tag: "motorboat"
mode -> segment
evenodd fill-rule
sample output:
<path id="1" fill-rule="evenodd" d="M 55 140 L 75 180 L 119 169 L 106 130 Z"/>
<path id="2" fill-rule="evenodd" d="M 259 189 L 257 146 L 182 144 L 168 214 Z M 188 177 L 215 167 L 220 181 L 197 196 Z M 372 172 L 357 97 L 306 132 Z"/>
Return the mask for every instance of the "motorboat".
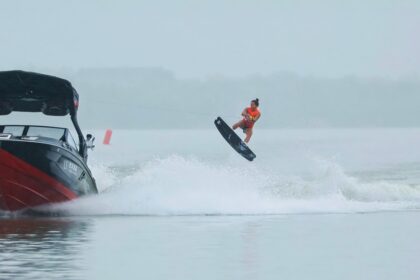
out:
<path id="1" fill-rule="evenodd" d="M 85 138 L 78 123 L 77 116 L 79 105 L 79 95 L 70 82 L 64 79 L 38 73 L 19 71 L 0 71 L 0 115 L 8 115 L 14 112 L 21 112 L 42 113 L 48 116 L 69 116 L 77 134 L 77 141 L 75 141 L 69 129 L 60 127 L 32 125 L 0 124 L 0 210 L 7 211 L 16 211 L 26 209 L 32 209 L 42 205 L 69 201 L 85 195 L 94 194 L 98 192 L 95 180 L 87 164 L 88 154 L 88 149 L 94 147 L 93 142 L 94 138 L 90 134 Z"/>

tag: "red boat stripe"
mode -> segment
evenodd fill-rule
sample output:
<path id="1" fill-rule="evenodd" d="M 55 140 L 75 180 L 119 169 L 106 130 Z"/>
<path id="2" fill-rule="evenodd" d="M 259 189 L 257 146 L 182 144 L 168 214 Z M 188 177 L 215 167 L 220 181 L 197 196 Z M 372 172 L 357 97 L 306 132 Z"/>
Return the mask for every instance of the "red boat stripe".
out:
<path id="1" fill-rule="evenodd" d="M 77 195 L 71 190 L 60 182 L 55 179 L 42 171 L 36 168 L 24 161 L 8 152 L 3 149 L 0 149 L 0 158 L 3 160 L 3 166 L 5 162 L 10 162 L 14 164 L 6 166 L 10 168 L 36 181 L 41 181 L 47 184 L 47 185 L 52 186 L 54 190 L 62 194 L 68 199 L 72 199 L 77 198 Z"/>
<path id="2" fill-rule="evenodd" d="M 23 208 L 29 207 L 29 205 L 20 200 L 14 196 L 10 195 L 8 195 L 6 196 L 12 199 L 21 204 Z"/>
<path id="3" fill-rule="evenodd" d="M 44 199 L 48 202 L 49 201 L 47 197 L 40 193 L 26 186 L 10 180 L 3 180 L 9 183 L 20 187 L 21 188 L 28 190 L 30 192 L 31 192 Z"/>

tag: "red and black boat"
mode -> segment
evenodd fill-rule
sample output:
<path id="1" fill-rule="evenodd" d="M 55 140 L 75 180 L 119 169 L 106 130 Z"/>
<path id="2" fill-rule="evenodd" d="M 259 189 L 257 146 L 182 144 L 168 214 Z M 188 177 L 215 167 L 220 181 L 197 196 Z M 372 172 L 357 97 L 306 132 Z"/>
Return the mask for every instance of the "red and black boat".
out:
<path id="1" fill-rule="evenodd" d="M 77 121 L 77 112 L 79 104 L 79 95 L 69 81 L 60 78 L 37 73 L 18 71 L 2 71 L 0 75 L 0 115 L 7 115 L 13 112 L 40 112 L 49 116 L 65 116 L 69 114 L 78 136 L 78 145 L 67 128 L 29 125 L 0 125 L 0 210 L 7 211 L 15 211 L 34 207 L 46 204 L 68 201 L 84 195 L 97 193 L 96 183 L 87 164 L 87 149 L 93 147 L 91 135 L 84 137 Z"/>

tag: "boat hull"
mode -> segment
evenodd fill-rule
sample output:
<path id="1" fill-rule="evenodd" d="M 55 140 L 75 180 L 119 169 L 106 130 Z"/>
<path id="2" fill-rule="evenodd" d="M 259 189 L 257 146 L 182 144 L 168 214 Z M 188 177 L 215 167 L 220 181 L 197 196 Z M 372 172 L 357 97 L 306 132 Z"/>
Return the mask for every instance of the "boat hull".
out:
<path id="1" fill-rule="evenodd" d="M 68 201 L 84 195 L 97 193 L 96 184 L 89 169 L 82 159 L 74 152 L 63 147 L 46 143 L 6 140 L 0 141 L 0 210 L 9 211 L 16 211 L 36 207 L 41 205 Z"/>

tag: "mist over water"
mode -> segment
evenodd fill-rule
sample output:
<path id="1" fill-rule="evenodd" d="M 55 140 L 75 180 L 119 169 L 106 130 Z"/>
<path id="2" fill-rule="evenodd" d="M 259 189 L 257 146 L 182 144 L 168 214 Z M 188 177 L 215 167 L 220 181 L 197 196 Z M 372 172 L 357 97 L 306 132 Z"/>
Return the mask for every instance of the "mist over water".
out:
<path id="1" fill-rule="evenodd" d="M 215 130 L 203 131 L 115 131 L 111 146 L 101 146 L 92 154 L 91 163 L 101 194 L 97 196 L 85 197 L 75 201 L 50 207 L 47 211 L 58 211 L 67 215 L 244 215 L 306 213 L 343 213 L 403 210 L 417 210 L 420 206 L 420 173 L 418 169 L 417 153 L 406 147 L 420 138 L 420 130 L 382 130 L 291 130 L 257 131 L 251 146 L 258 153 L 255 162 L 248 162 L 235 153 Z M 394 149 L 401 149 L 397 155 L 386 151 Z M 170 139 L 162 143 L 156 139 Z M 96 133 L 101 136 L 102 131 Z"/>

